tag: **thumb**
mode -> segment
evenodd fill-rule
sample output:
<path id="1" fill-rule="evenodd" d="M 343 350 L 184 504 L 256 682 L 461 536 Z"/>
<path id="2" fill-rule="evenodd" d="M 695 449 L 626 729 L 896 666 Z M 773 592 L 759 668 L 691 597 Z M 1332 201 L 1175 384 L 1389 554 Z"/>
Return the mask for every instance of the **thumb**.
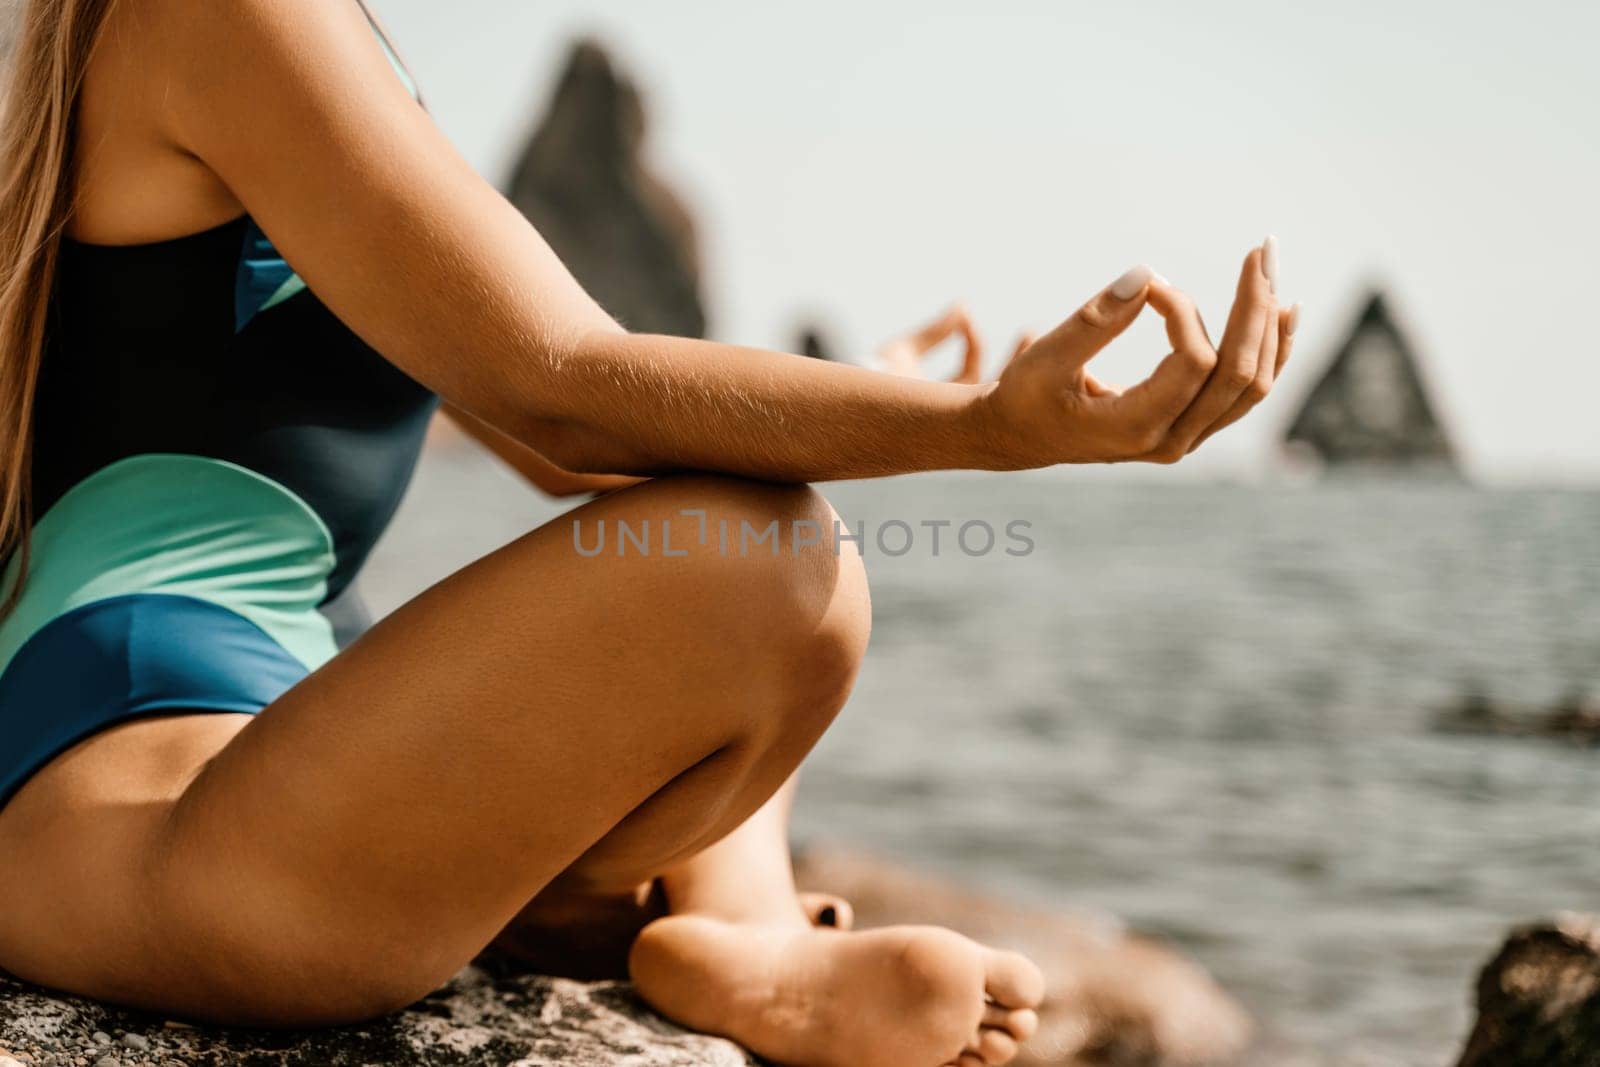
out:
<path id="1" fill-rule="evenodd" d="M 1145 305 L 1150 283 L 1155 276 L 1150 267 L 1142 264 L 1128 270 L 1038 342 L 1072 367 L 1082 367 L 1136 319 Z"/>

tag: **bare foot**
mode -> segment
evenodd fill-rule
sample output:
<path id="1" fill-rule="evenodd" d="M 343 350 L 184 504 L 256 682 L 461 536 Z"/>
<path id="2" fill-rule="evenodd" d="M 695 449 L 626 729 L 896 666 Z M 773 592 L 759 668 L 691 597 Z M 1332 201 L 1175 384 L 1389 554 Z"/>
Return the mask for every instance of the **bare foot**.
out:
<path id="1" fill-rule="evenodd" d="M 654 921 L 642 932 L 630 956 L 630 970 L 641 995 L 660 1012 L 693 1029 L 729 1037 L 769 1060 L 791 1067 L 939 1067 L 950 1064 L 975 1067 L 1008 1062 L 1038 1026 L 1034 1009 L 1043 996 L 1043 978 L 1035 965 L 1017 954 L 995 951 L 938 927 L 892 927 L 855 933 L 787 926 L 736 924 L 698 915 L 677 915 Z"/>

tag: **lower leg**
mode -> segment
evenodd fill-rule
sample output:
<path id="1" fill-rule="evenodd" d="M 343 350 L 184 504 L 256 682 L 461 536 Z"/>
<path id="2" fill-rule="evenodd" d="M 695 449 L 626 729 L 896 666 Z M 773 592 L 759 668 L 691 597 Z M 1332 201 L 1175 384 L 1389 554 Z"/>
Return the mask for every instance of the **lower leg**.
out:
<path id="1" fill-rule="evenodd" d="M 787 830 L 797 784 L 793 777 L 767 803 L 728 836 L 651 880 L 627 890 L 605 893 L 554 885 L 542 892 L 497 936 L 493 949 L 541 972 L 586 979 L 627 977 L 627 952 L 646 925 L 669 914 L 701 914 L 735 922 L 848 928 L 853 921 L 848 901 L 827 893 L 799 893 L 795 886 Z"/>
<path id="2" fill-rule="evenodd" d="M 729 835 L 663 874 L 660 880 L 668 909 L 675 914 L 704 914 L 739 922 L 810 925 L 810 918 L 801 905 L 795 885 L 788 838 L 788 826 L 796 785 L 792 777 L 767 803 Z"/>

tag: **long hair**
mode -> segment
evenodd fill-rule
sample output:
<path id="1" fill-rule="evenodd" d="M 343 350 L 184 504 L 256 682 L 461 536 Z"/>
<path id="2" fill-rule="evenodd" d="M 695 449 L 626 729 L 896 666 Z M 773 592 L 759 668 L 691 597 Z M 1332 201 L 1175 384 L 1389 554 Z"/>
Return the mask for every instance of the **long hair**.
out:
<path id="1" fill-rule="evenodd" d="M 44 346 L 61 235 L 72 207 L 72 148 L 76 108 L 88 62 L 112 0 L 14 0 L 0 5 L 0 17 L 10 21 L 11 51 L 5 60 L 3 113 L 0 117 L 0 564 L 17 560 L 16 580 L 0 593 L 0 619 L 9 614 L 19 600 L 27 571 L 31 522 L 30 479 L 34 397 Z"/>

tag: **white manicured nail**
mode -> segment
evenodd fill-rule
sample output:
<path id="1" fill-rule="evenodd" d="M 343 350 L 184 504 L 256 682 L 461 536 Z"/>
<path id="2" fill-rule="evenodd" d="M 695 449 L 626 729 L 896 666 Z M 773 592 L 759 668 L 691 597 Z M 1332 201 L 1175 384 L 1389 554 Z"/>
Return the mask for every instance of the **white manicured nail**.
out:
<path id="1" fill-rule="evenodd" d="M 1110 288 L 1111 295 L 1121 301 L 1129 300 L 1140 292 L 1152 279 L 1153 271 L 1147 265 L 1141 264 L 1130 269 L 1113 282 Z"/>
<path id="2" fill-rule="evenodd" d="M 1301 304 L 1297 302 L 1291 308 L 1288 315 L 1286 327 L 1286 335 L 1292 337 L 1298 328 L 1301 310 Z"/>
<path id="3" fill-rule="evenodd" d="M 1276 293 L 1278 280 L 1278 242 L 1276 236 L 1268 235 L 1262 245 L 1262 271 L 1269 283 L 1270 290 Z"/>
<path id="4" fill-rule="evenodd" d="M 1170 283 L 1167 278 L 1158 272 L 1152 272 L 1152 280 L 1164 286 L 1170 286 Z"/>

